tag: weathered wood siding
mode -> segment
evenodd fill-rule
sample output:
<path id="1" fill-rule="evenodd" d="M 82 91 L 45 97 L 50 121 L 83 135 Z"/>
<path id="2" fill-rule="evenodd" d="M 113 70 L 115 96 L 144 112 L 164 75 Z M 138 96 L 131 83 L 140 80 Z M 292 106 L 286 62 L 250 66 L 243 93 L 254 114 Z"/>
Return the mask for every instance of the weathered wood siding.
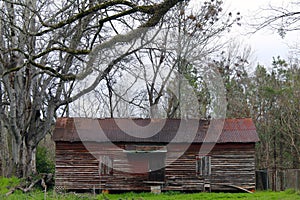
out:
<path id="1" fill-rule="evenodd" d="M 211 176 L 212 190 L 232 190 L 233 188 L 221 186 L 223 185 L 234 185 L 242 187 L 249 190 L 255 190 L 255 148 L 254 144 L 218 144 L 211 153 L 212 157 L 211 162 L 212 167 L 211 172 Z"/>
<path id="2" fill-rule="evenodd" d="M 169 145 L 167 150 L 165 174 L 165 180 L 161 182 L 152 182 L 148 180 L 148 173 L 135 173 L 129 171 L 135 171 L 139 168 L 145 168 L 143 161 L 131 163 L 125 157 L 117 156 L 121 150 L 126 148 L 124 144 L 119 144 L 118 147 L 108 149 L 104 144 L 95 143 L 89 145 L 89 151 L 79 142 L 56 142 L 56 187 L 60 187 L 66 189 L 91 189 L 124 190 L 142 190 L 149 191 L 151 186 L 159 185 L 162 186 L 162 190 L 194 190 L 202 191 L 204 182 L 211 182 L 211 190 L 233 190 L 233 188 L 222 186 L 225 185 L 236 185 L 248 189 L 255 189 L 255 169 L 254 144 L 217 144 L 211 152 L 211 176 L 207 177 L 198 176 L 196 173 L 196 155 L 198 154 L 200 145 L 194 144 L 179 158 L 175 160 L 177 153 L 182 152 L 182 145 Z M 113 157 L 113 166 L 114 170 L 112 175 L 100 175 L 99 168 L 99 163 L 95 157 L 101 156 L 101 153 Z M 93 150 L 93 156 L 88 152 Z"/>
<path id="3" fill-rule="evenodd" d="M 170 152 L 170 155 L 166 161 L 167 166 L 166 169 L 166 186 L 162 189 L 167 190 L 203 190 L 203 177 L 197 176 L 196 171 L 196 155 L 198 154 L 200 145 L 191 145 L 185 152 L 182 156 L 174 161 L 178 154 L 179 153 L 184 151 L 182 145 L 177 144 L 173 144 L 168 146 L 168 152 Z M 174 157 L 171 157 L 173 153 Z"/>
<path id="4" fill-rule="evenodd" d="M 55 180 L 55 186 L 60 189 L 92 189 L 93 187 L 100 188 L 100 180 L 98 168 L 99 163 L 86 149 L 81 143 L 57 142 L 56 145 L 56 157 Z"/>

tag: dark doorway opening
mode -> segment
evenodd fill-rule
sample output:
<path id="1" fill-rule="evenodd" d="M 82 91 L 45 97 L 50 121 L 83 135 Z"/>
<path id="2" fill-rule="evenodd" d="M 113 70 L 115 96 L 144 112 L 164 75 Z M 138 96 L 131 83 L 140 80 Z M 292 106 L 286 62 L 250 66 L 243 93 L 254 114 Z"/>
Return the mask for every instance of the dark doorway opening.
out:
<path id="1" fill-rule="evenodd" d="M 149 158 L 149 181 L 164 181 L 165 177 L 165 153 L 152 153 L 151 157 L 150 155 Z"/>

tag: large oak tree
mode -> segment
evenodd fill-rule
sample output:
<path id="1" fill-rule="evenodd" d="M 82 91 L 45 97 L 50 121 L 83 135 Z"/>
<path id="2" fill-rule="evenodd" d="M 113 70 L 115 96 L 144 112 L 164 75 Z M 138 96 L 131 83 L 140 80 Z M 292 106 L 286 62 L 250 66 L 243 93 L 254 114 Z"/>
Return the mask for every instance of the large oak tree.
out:
<path id="1" fill-rule="evenodd" d="M 139 29 L 156 26 L 168 11 L 183 0 L 138 1 L 134 0 L 120 0 L 98 1 L 93 0 L 49 1 L 31 0 L 11 1 L 1 0 L 0 5 L 0 68 L 1 80 L 0 97 L 1 136 L 3 148 L 1 148 L 4 175 L 16 175 L 20 177 L 26 177 L 35 171 L 34 159 L 35 155 L 34 151 L 38 144 L 52 128 L 58 109 L 62 108 L 62 113 L 67 112 L 67 105 L 93 89 L 111 71 L 113 64 L 106 66 L 104 71 L 98 72 L 87 64 L 89 54 L 97 47 L 108 46 L 120 41 L 130 41 L 138 34 L 143 34 Z M 77 91 L 73 89 L 79 81 L 93 73 L 96 78 L 83 90 Z M 116 63 L 122 58 L 116 58 Z"/>

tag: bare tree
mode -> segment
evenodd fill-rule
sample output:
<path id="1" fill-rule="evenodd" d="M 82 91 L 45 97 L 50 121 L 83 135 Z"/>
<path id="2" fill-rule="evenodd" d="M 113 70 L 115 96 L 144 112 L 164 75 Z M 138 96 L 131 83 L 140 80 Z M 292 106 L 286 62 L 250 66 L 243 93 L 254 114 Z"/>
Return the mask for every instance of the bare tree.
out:
<path id="1" fill-rule="evenodd" d="M 300 29 L 300 14 L 299 10 L 300 6 L 300 2 L 299 1 L 295 1 L 293 2 L 291 1 L 287 3 L 286 2 L 281 6 L 275 6 L 270 3 L 269 7 L 267 8 L 263 8 L 259 10 L 259 14 L 255 17 L 256 22 L 251 24 L 252 25 L 258 30 L 265 28 L 269 28 L 278 32 L 278 33 L 281 37 L 285 37 L 286 33 L 292 31 L 299 31 Z"/>
<path id="2" fill-rule="evenodd" d="M 249 75 L 251 64 L 251 58 L 252 52 L 250 46 L 244 46 L 243 44 L 236 41 L 232 41 L 226 48 L 224 48 L 220 55 L 216 57 L 213 61 L 214 65 L 216 65 L 223 79 L 224 84 L 226 89 L 226 97 L 228 101 L 227 110 L 226 116 L 231 118 L 240 117 L 250 117 L 251 113 L 250 109 L 252 105 L 249 105 L 248 99 L 252 94 L 252 89 L 249 83 L 251 79 Z"/>
<path id="3" fill-rule="evenodd" d="M 174 9 L 175 11 L 166 15 L 163 20 L 169 23 L 162 24 L 159 31 L 152 33 L 160 35 L 151 44 L 144 46 L 132 55 L 125 61 L 118 63 L 118 69 L 120 74 L 122 74 L 122 78 L 114 79 L 114 86 L 109 86 L 107 90 L 106 98 L 109 102 L 109 89 L 112 89 L 114 96 L 123 97 L 125 93 L 114 90 L 116 85 L 120 84 L 124 86 L 124 82 L 132 82 L 126 92 L 132 95 L 127 95 L 123 100 L 139 109 L 138 117 L 178 117 L 178 111 L 180 107 L 179 100 L 176 96 L 180 96 L 178 92 L 171 92 L 168 86 L 175 86 L 179 80 L 180 76 L 187 80 L 191 86 L 190 90 L 194 90 L 199 102 L 203 106 L 200 108 L 196 108 L 192 111 L 195 113 L 195 109 L 199 111 L 203 117 L 207 117 L 207 107 L 208 102 L 206 99 L 208 95 L 206 91 L 203 74 L 207 72 L 200 63 L 201 61 L 206 62 L 207 57 L 211 56 L 225 46 L 225 42 L 220 39 L 230 29 L 231 26 L 238 22 L 240 18 L 239 14 L 235 17 L 230 13 L 223 12 L 221 2 L 212 1 L 210 2 L 204 2 L 202 6 L 199 10 L 193 10 L 185 3 L 181 3 Z M 196 60 L 199 63 L 192 63 Z"/>
<path id="4" fill-rule="evenodd" d="M 41 139 L 50 132 L 58 109 L 66 106 L 63 113 L 68 112 L 68 105 L 75 100 L 94 89 L 112 69 L 115 63 L 119 62 L 125 55 L 119 57 L 102 71 L 97 73 L 87 64 L 88 54 L 94 50 L 97 45 L 98 48 L 111 45 L 119 41 L 131 41 L 138 34 L 142 34 L 138 27 L 152 27 L 159 23 L 165 14 L 181 0 L 142 1 L 142 2 L 121 0 L 101 1 L 88 0 L 78 1 L 45 1 L 35 0 L 11 1 L 1 0 L 0 4 L 1 10 L 0 33 L 1 31 L 0 47 L 1 98 L 1 128 L 6 130 L 12 142 L 11 160 L 9 164 L 12 171 L 7 173 L 25 177 L 35 172 L 34 159 L 35 155 L 34 150 Z M 80 81 L 92 74 L 96 77 L 84 90 L 78 91 L 74 90 Z"/>

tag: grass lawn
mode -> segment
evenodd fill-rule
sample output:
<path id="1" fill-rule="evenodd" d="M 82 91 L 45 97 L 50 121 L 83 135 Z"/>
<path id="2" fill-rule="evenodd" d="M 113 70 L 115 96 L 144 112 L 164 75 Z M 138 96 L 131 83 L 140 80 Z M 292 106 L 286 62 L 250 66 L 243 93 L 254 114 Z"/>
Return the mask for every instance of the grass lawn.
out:
<path id="1" fill-rule="evenodd" d="M 256 192 L 252 194 L 246 193 L 187 193 L 169 192 L 160 194 L 144 193 L 135 193 L 113 194 L 100 194 L 95 196 L 91 194 L 77 194 L 71 193 L 61 194 L 57 194 L 52 191 L 47 192 L 46 200 L 80 200 L 84 199 L 89 200 L 194 200 L 198 199 L 211 200 L 243 200 L 241 199 L 251 200 L 300 200 L 300 191 L 288 190 L 281 192 L 272 192 L 268 191 L 262 192 Z M 28 193 L 24 193 L 20 191 L 16 191 L 12 194 L 8 196 L 5 195 L 11 188 L 17 186 L 19 182 L 19 180 L 15 178 L 8 179 L 4 178 L 0 178 L 0 200 L 4 199 L 13 200 L 42 200 L 45 198 L 44 193 L 40 190 L 36 190 Z"/>
<path id="2" fill-rule="evenodd" d="M 173 193 L 169 193 L 157 195 L 153 194 L 146 193 L 140 194 L 135 194 L 131 193 L 120 195 L 107 195 L 108 199 L 113 200 L 126 199 L 131 200 L 132 198 L 136 200 L 143 200 L 141 199 L 148 200 L 173 200 L 177 199 L 192 200 L 196 199 L 215 200 L 213 199 L 222 200 L 233 200 L 237 199 L 242 200 L 240 199 L 255 200 L 294 200 L 298 199 L 300 200 L 300 193 L 296 193 L 295 191 L 287 190 L 289 191 L 279 192 L 257 192 L 252 194 L 240 193 L 195 193 L 191 194 Z"/>
<path id="3" fill-rule="evenodd" d="M 192 193 L 194 194 L 174 193 L 155 194 L 147 193 L 140 193 L 110 194 L 105 195 L 101 194 L 94 196 L 90 194 L 55 194 L 52 192 L 48 192 L 46 199 L 52 200 L 56 199 L 65 200 L 74 200 L 78 199 L 95 200 L 194 200 L 198 199 L 211 200 L 240 200 L 244 199 L 249 200 L 295 200 L 300 199 L 300 193 L 290 190 L 282 192 L 256 192 L 252 194 L 240 193 Z M 37 191 L 24 194 L 20 191 L 16 191 L 15 193 L 7 197 L 2 193 L 0 195 L 0 199 L 17 200 L 27 199 L 28 200 L 35 200 L 44 199 L 44 193 L 40 191 Z"/>

